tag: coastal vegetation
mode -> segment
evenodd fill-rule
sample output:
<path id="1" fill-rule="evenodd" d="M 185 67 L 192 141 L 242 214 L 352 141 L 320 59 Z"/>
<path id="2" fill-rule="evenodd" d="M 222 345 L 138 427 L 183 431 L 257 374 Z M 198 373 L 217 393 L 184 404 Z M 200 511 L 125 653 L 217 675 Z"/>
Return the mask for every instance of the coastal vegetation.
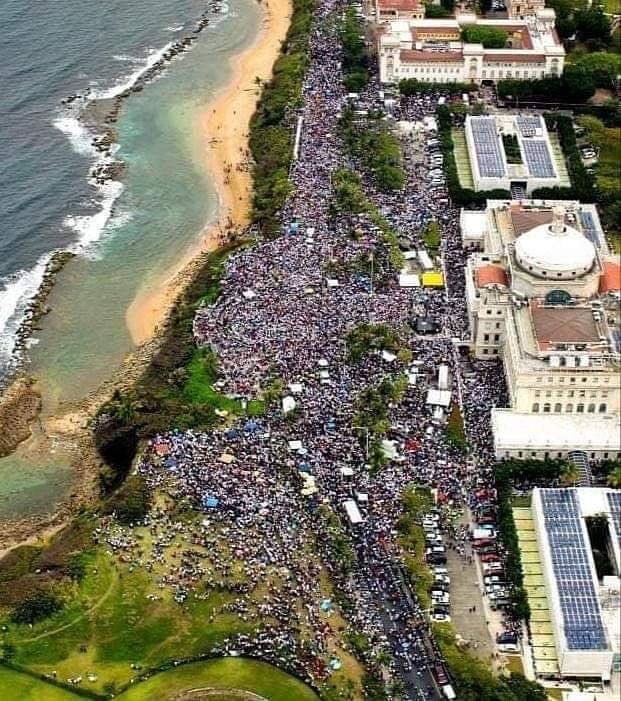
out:
<path id="1" fill-rule="evenodd" d="M 279 224 L 277 215 L 285 203 L 290 187 L 288 175 L 292 158 L 293 140 L 292 112 L 300 105 L 303 80 L 308 62 L 308 41 L 315 0 L 292 0 L 292 14 L 291 23 L 282 48 L 282 53 L 275 63 L 272 78 L 263 88 L 257 109 L 251 120 L 249 146 L 253 161 L 252 171 L 254 192 L 252 220 L 267 235 L 277 235 Z"/>

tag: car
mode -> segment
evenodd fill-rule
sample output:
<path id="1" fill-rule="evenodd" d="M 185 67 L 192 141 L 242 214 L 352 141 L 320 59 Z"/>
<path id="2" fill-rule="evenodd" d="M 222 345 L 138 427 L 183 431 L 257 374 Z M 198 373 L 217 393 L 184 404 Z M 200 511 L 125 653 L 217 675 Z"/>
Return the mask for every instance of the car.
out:
<path id="1" fill-rule="evenodd" d="M 502 578 L 498 575 L 488 575 L 484 576 L 484 585 L 501 583 L 502 582 Z"/>
<path id="2" fill-rule="evenodd" d="M 439 623 L 451 623 L 451 618 L 449 614 L 438 612 L 434 612 L 431 616 L 431 621 Z"/>
<path id="3" fill-rule="evenodd" d="M 434 677 L 437 683 L 441 686 L 449 683 L 448 675 L 443 665 L 438 663 L 433 666 L 432 671 Z"/>
<path id="4" fill-rule="evenodd" d="M 449 585 L 450 583 L 450 578 L 448 575 L 444 574 L 435 574 L 434 577 L 434 582 Z"/>
<path id="5" fill-rule="evenodd" d="M 438 566 L 437 566 L 433 568 L 433 570 L 435 575 L 448 575 L 448 569 L 444 567 Z"/>
<path id="6" fill-rule="evenodd" d="M 483 565 L 483 570 L 485 573 L 494 572 L 499 572 L 504 570 L 504 565 L 500 562 L 484 562 Z"/>
<path id="7" fill-rule="evenodd" d="M 489 563 L 500 562 L 500 557 L 497 553 L 487 552 L 489 553 L 484 553 L 480 555 L 480 559 L 482 563 Z"/>
<path id="8" fill-rule="evenodd" d="M 518 639 L 518 634 L 513 631 L 505 631 L 496 635 L 496 642 L 500 644 L 506 644 L 517 643 Z"/>

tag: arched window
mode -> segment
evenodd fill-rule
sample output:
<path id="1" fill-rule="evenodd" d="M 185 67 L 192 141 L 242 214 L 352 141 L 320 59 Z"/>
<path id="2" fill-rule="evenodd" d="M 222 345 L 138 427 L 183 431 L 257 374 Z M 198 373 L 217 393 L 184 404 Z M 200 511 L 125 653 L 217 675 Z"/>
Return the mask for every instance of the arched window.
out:
<path id="1" fill-rule="evenodd" d="M 595 404 L 592 403 L 588 405 L 588 413 L 594 413 L 595 411 Z"/>
<path id="2" fill-rule="evenodd" d="M 550 403 L 545 403 L 543 407 L 543 412 L 546 413 L 550 413 L 551 409 L 551 407 Z"/>
<path id="3" fill-rule="evenodd" d="M 576 409 L 577 413 L 584 413 L 584 404 L 581 403 L 577 405 Z"/>
<path id="4" fill-rule="evenodd" d="M 604 403 L 603 403 L 599 405 L 599 413 L 606 413 L 607 409 L 607 405 Z"/>
<path id="5" fill-rule="evenodd" d="M 562 409 L 562 407 L 561 403 L 556 403 L 554 409 L 555 413 L 561 413 Z"/>
<path id="6" fill-rule="evenodd" d="M 539 403 L 537 402 L 532 405 L 532 412 L 534 413 L 538 413 L 539 411 Z"/>
<path id="7" fill-rule="evenodd" d="M 573 409 L 573 404 L 567 404 L 566 407 L 566 413 L 572 413 Z"/>

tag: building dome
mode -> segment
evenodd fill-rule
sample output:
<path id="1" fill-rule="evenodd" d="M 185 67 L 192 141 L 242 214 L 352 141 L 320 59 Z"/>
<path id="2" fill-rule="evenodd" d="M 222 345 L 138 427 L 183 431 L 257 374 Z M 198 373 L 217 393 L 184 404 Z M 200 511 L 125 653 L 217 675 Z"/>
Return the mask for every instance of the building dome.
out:
<path id="1" fill-rule="evenodd" d="M 564 211 L 562 207 L 555 207 L 553 221 L 549 224 L 542 224 L 522 234 L 515 242 L 515 253 L 518 265 L 534 276 L 551 280 L 565 280 L 577 278 L 589 272 L 593 266 L 595 258 L 595 247 L 581 232 L 567 225 L 564 220 Z"/>

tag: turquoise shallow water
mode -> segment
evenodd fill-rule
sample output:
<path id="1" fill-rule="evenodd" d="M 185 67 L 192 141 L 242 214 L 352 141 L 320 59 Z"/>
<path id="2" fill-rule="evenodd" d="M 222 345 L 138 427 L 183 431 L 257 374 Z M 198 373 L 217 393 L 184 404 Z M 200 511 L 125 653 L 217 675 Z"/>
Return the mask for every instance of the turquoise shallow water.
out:
<path id="1" fill-rule="evenodd" d="M 138 291 L 158 279 L 200 234 L 204 226 L 217 215 L 217 198 L 203 163 L 204 137 L 196 128 L 199 114 L 230 76 L 230 59 L 253 41 L 260 24 L 260 7 L 252 0 L 230 0 L 228 16 L 202 34 L 192 50 L 173 62 L 162 76 L 126 101 L 118 124 L 119 156 L 127 163 L 123 191 L 101 239 L 68 264 L 61 273 L 47 303 L 52 309 L 35 334 L 36 344 L 30 350 L 30 371 L 39 379 L 44 395 L 44 414 L 54 411 L 59 405 L 82 398 L 110 376 L 133 346 L 125 324 L 126 310 Z M 49 510 L 70 490 L 71 476 L 61 458 L 51 455 L 31 465 L 18 456 L 0 459 L 0 520 Z"/>

